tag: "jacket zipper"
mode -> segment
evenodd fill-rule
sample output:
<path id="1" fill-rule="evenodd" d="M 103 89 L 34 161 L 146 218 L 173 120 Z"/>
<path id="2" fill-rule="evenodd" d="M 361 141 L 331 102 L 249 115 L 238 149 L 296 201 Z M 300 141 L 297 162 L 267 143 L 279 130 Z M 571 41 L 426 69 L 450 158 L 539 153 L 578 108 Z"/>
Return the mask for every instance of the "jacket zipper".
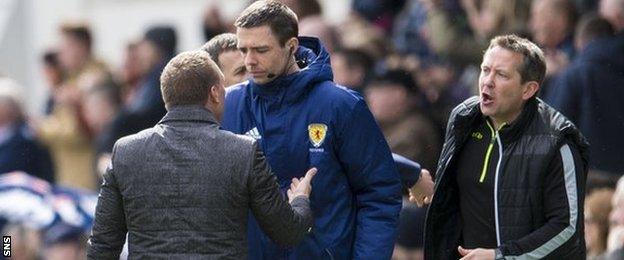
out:
<path id="1" fill-rule="evenodd" d="M 501 242 L 499 226 L 498 200 L 498 180 L 500 169 L 501 164 L 503 157 L 503 148 L 502 143 L 497 130 L 496 139 L 498 144 L 499 150 L 499 159 L 496 167 L 494 185 L 494 199 L 495 221 L 495 227 L 497 242 L 497 246 L 501 246 Z M 500 127 L 502 128 L 505 124 L 504 124 Z"/>
<path id="2" fill-rule="evenodd" d="M 492 150 L 498 133 L 498 131 L 495 132 L 493 128 L 490 124 L 490 123 L 486 121 L 486 123 L 491 132 L 491 139 L 487 149 L 480 178 L 479 177 L 479 182 L 483 184 L 486 175 L 489 162 L 491 153 Z"/>
<path id="3" fill-rule="evenodd" d="M 495 141 L 497 142 L 499 150 L 499 157 L 496 168 L 495 172 L 494 189 L 494 199 L 495 221 L 495 227 L 497 243 L 499 247 L 501 243 L 499 226 L 498 207 L 498 196 L 497 198 L 498 190 L 498 178 L 501 164 L 502 160 L 503 150 L 502 143 L 500 139 L 499 132 L 507 123 L 504 123 L 495 131 L 487 120 L 486 123 L 490 130 L 492 135 L 492 137 L 487 149 L 482 171 L 479 181 L 481 184 L 484 181 L 489 163 L 491 152 L 493 148 Z"/>

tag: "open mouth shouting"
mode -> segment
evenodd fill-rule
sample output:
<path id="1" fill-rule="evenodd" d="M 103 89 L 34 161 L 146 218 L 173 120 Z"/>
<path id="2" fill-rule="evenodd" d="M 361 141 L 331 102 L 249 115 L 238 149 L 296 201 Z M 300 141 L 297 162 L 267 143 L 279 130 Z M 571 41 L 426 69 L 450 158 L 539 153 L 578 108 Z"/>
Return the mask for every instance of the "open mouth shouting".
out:
<path id="1" fill-rule="evenodd" d="M 482 92 L 481 95 L 481 104 L 487 106 L 492 104 L 494 100 L 492 96 L 493 95 L 487 94 L 489 93 Z"/>

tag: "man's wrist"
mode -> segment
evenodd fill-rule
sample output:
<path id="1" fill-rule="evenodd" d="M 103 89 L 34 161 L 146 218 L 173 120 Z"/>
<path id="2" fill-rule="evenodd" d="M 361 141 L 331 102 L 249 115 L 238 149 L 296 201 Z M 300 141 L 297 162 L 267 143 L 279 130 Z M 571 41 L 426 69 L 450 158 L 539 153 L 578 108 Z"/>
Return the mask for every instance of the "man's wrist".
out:
<path id="1" fill-rule="evenodd" d="M 293 200 L 297 198 L 300 198 L 309 199 L 309 195 L 301 193 L 296 193 L 298 194 L 293 194 Z"/>

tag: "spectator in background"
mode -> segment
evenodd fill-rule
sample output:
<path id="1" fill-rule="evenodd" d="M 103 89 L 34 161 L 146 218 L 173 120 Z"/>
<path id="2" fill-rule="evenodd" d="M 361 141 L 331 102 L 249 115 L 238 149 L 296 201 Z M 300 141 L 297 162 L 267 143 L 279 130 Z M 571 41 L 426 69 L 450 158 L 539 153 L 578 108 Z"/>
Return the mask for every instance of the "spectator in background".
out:
<path id="1" fill-rule="evenodd" d="M 573 0 L 577 10 L 580 14 L 585 14 L 597 11 L 599 0 Z"/>
<path id="2" fill-rule="evenodd" d="M 605 260 L 619 260 L 624 259 L 624 177 L 621 177 L 618 182 L 617 186 L 612 198 L 612 209 L 609 218 L 610 222 L 608 243 L 607 248 L 608 252 L 605 256 Z"/>
<path id="3" fill-rule="evenodd" d="M 441 148 L 439 137 L 431 121 L 417 109 L 417 88 L 412 79 L 410 74 L 404 71 L 390 71 L 378 77 L 377 77 L 370 82 L 365 90 L 367 102 L 373 115 L 378 123 L 387 141 L 391 151 L 406 157 L 411 160 L 419 162 L 423 168 L 430 169 L 435 169 L 437 161 L 437 157 Z"/>
<path id="4" fill-rule="evenodd" d="M 526 32 L 526 22 L 529 16 L 529 1 L 521 0 L 506 1 L 492 0 L 484 0 L 480 1 L 480 8 L 477 0 L 460 0 L 462 6 L 467 15 L 469 25 L 476 37 L 480 39 L 486 39 L 498 34 L 509 33 L 516 33 L 521 34 Z"/>
<path id="5" fill-rule="evenodd" d="M 35 138 L 34 133 L 27 124 L 25 116 L 22 109 L 22 105 L 17 93 L 20 88 L 15 82 L 7 78 L 0 78 L 0 175 L 12 171 L 23 171 L 37 177 L 53 183 L 55 179 L 52 161 L 48 152 Z"/>
<path id="6" fill-rule="evenodd" d="M 353 11 L 377 27 L 382 29 L 385 33 L 391 33 L 394 23 L 395 18 L 405 5 L 406 0 L 355 0 L 351 2 L 351 7 Z"/>
<path id="7" fill-rule="evenodd" d="M 609 234 L 609 215 L 612 207 L 611 203 L 604 203 L 612 201 L 613 189 L 601 189 L 593 192 L 588 196 L 585 202 L 585 236 L 587 252 L 587 259 L 600 259 L 600 256 L 606 251 L 608 234 Z"/>
<path id="8" fill-rule="evenodd" d="M 573 59 L 575 52 L 573 40 L 574 27 L 576 23 L 577 12 L 573 3 L 569 0 L 533 0 L 531 7 L 530 30 L 535 42 L 547 52 L 559 52 L 552 54 L 563 55 L 569 60 Z M 547 67 L 547 74 L 551 70 Z M 552 64 L 547 63 L 547 66 Z"/>
<path id="9" fill-rule="evenodd" d="M 221 11 L 217 5 L 209 5 L 204 11 L 202 28 L 203 30 L 203 35 L 205 40 L 208 41 L 218 35 L 230 31 L 234 28 L 227 28 L 233 26 L 228 26 L 228 24 L 233 24 L 230 22 L 226 22 L 222 16 Z"/>
<path id="10" fill-rule="evenodd" d="M 430 46 L 428 34 L 426 27 L 428 14 L 424 2 L 420 0 L 411 0 L 406 3 L 405 10 L 398 16 L 393 29 L 392 38 L 392 42 L 397 52 L 401 54 L 408 54 L 415 55 L 420 60 L 429 60 L 435 57 L 434 53 Z"/>
<path id="11" fill-rule="evenodd" d="M 209 40 L 202 48 L 203 50 L 207 52 L 223 73 L 226 88 L 228 87 L 244 81 L 246 77 L 246 69 L 243 61 L 243 57 L 237 48 L 237 39 L 235 34 L 231 33 L 224 33 L 216 36 Z"/>
<path id="12" fill-rule="evenodd" d="M 148 72 L 149 68 L 149 64 L 142 62 L 139 52 L 140 41 L 132 41 L 126 45 L 126 47 L 120 71 L 117 73 L 116 81 L 121 85 L 120 94 L 124 105 L 129 105 L 134 99 L 141 80 Z"/>
<path id="13" fill-rule="evenodd" d="M 164 105 L 159 88 L 160 86 L 159 77 L 166 63 L 176 54 L 177 38 L 175 30 L 171 27 L 165 26 L 158 26 L 148 29 L 138 47 L 138 54 L 143 68 L 147 68 L 147 74 L 141 79 L 134 99 L 132 100 L 127 108 L 132 113 L 140 113 L 146 120 L 146 125 L 142 129 L 153 126 L 153 122 L 159 120 L 165 113 Z"/>
<path id="14" fill-rule="evenodd" d="M 356 49 L 345 48 L 339 50 L 332 55 L 331 64 L 334 76 L 334 81 L 338 84 L 349 88 L 359 92 L 362 92 L 367 80 L 373 72 L 374 61 L 366 52 Z"/>
<path id="15" fill-rule="evenodd" d="M 340 48 L 357 49 L 362 51 L 376 61 L 381 60 L 386 56 L 390 49 L 390 46 L 383 30 L 375 26 L 371 26 L 372 24 L 366 20 L 356 15 L 350 15 L 343 23 L 336 27 L 338 37 L 339 37 Z"/>
<path id="16" fill-rule="evenodd" d="M 318 16 L 322 15 L 322 8 L 318 1 L 319 0 L 278 0 L 289 7 L 297 16 L 300 22 L 306 18 L 313 16 Z"/>
<path id="17" fill-rule="evenodd" d="M 615 32 L 621 34 L 624 30 L 624 0 L 600 0 L 599 11 L 600 15 L 611 23 L 615 30 Z"/>
<path id="18" fill-rule="evenodd" d="M 86 24 L 80 23 L 66 23 L 60 26 L 61 40 L 58 49 L 58 56 L 61 66 L 67 75 L 67 77 L 64 83 L 67 84 L 71 84 L 76 80 L 84 73 L 88 71 L 101 71 L 108 72 L 106 65 L 94 57 L 92 49 L 93 42 L 91 30 Z"/>
<path id="19" fill-rule="evenodd" d="M 605 19 L 593 13 L 582 16 L 576 28 L 574 41 L 576 52 L 582 52 L 589 43 L 593 41 L 602 38 L 606 38 L 614 36 L 614 30 L 612 25 Z"/>
<path id="20" fill-rule="evenodd" d="M 37 134 L 41 141 L 49 147 L 54 163 L 57 183 L 68 186 L 89 189 L 96 189 L 96 178 L 93 170 L 94 154 L 92 147 L 90 130 L 84 119 L 82 101 L 83 93 L 97 81 L 103 81 L 110 78 L 110 74 L 105 65 L 94 57 L 92 53 L 92 37 L 90 29 L 84 24 L 79 24 L 66 23 L 60 27 L 61 41 L 58 48 L 60 64 L 66 76 L 61 86 L 53 91 L 54 106 L 50 114 L 38 123 Z"/>
<path id="21" fill-rule="evenodd" d="M 116 140 L 124 136 L 136 133 L 144 129 L 154 126 L 162 117 L 166 112 L 160 89 L 160 75 L 165 65 L 176 54 L 177 39 L 175 30 L 171 27 L 167 26 L 156 26 L 147 30 L 142 41 L 139 44 L 137 52 L 142 68 L 146 68 L 146 74 L 142 77 L 134 95 L 120 111 L 111 124 L 110 128 L 106 134 L 107 139 L 104 143 L 107 150 L 110 152 Z"/>
<path id="22" fill-rule="evenodd" d="M 80 228 L 65 224 L 56 224 L 41 234 L 41 244 L 42 246 L 41 251 L 46 260 L 85 260 L 87 240 L 87 234 Z"/>
<path id="23" fill-rule="evenodd" d="M 524 25 L 528 19 L 529 6 L 525 0 L 502 1 L 496 0 L 483 0 L 479 6 L 475 0 L 460 1 L 463 11 L 453 7 L 453 1 L 426 1 L 428 16 L 427 29 L 429 33 L 429 42 L 432 49 L 440 56 L 447 59 L 454 64 L 462 66 L 479 64 L 482 54 L 482 50 L 487 47 L 487 39 L 493 36 L 506 33 L 514 33 L 522 35 L 525 29 Z"/>
<path id="24" fill-rule="evenodd" d="M 617 176 L 624 174 L 624 162 L 622 155 L 624 151 L 624 138 L 620 137 L 624 130 L 624 102 L 621 101 L 624 97 L 624 73 L 624 33 L 620 33 L 613 36 L 600 37 L 589 42 L 568 67 L 553 83 L 552 87 L 553 92 L 548 94 L 547 99 L 550 104 L 575 123 L 588 139 L 591 144 L 590 149 L 591 159 L 589 165 L 590 169 L 602 171 Z M 624 1 L 621 1 L 620 15 L 624 16 Z M 587 27 L 589 29 L 597 29 L 594 27 Z"/>
<path id="25" fill-rule="evenodd" d="M 530 25 L 531 33 L 535 42 L 544 50 L 547 66 L 545 81 L 540 90 L 540 97 L 546 97 L 552 88 L 551 80 L 564 69 L 574 57 L 575 53 L 573 33 L 577 15 L 575 7 L 571 0 L 534 0 L 531 7 L 531 16 Z"/>
<path id="26" fill-rule="evenodd" d="M 0 208 L 0 229 L 4 235 L 11 235 L 14 243 L 13 258 L 18 259 L 36 259 L 65 260 L 84 259 L 85 237 L 91 230 L 97 197 L 96 193 L 86 192 L 81 189 L 74 189 L 50 184 L 45 181 L 22 172 L 11 172 L 0 176 L 0 201 L 13 203 L 1 203 Z"/>
<path id="27" fill-rule="evenodd" d="M 457 84 L 458 72 L 453 65 L 446 62 L 436 62 L 438 63 L 427 64 L 417 71 L 415 76 L 419 89 L 425 98 L 426 102 L 426 106 L 434 121 L 444 129 L 449 115 L 454 106 L 458 104 L 464 99 L 471 95 L 471 90 L 463 87 Z M 472 86 L 473 90 L 476 87 Z"/>
<path id="28" fill-rule="evenodd" d="M 96 156 L 99 160 L 94 163 L 99 177 L 104 173 L 105 168 L 108 164 L 108 161 L 101 161 L 101 156 L 109 153 L 107 141 L 109 139 L 110 129 L 112 122 L 122 106 L 119 86 L 113 82 L 109 81 L 95 86 L 91 88 L 86 92 L 83 100 L 84 114 L 86 123 L 91 130 L 93 137 L 93 143 Z"/>
<path id="29" fill-rule="evenodd" d="M 54 94 L 61 86 L 65 77 L 63 68 L 61 67 L 60 62 L 58 56 L 58 52 L 51 50 L 45 53 L 42 60 L 43 62 L 43 73 L 48 87 L 50 92 L 49 96 L 46 102 L 45 109 L 45 115 L 51 115 L 54 105 Z"/>
<path id="30" fill-rule="evenodd" d="M 322 7 L 318 1 L 319 0 L 279 0 L 293 10 L 297 14 L 299 21 L 299 34 L 302 36 L 310 36 L 319 38 L 329 52 L 332 53 L 339 48 L 338 43 L 338 38 L 334 29 L 333 26 L 329 25 L 322 15 Z"/>
<path id="31" fill-rule="evenodd" d="M 320 15 L 309 16 L 305 19 L 301 19 L 299 23 L 301 36 L 310 36 L 319 38 L 329 52 L 333 54 L 334 51 L 340 48 L 340 43 L 338 39 L 337 33 L 334 27 L 332 26 Z"/>

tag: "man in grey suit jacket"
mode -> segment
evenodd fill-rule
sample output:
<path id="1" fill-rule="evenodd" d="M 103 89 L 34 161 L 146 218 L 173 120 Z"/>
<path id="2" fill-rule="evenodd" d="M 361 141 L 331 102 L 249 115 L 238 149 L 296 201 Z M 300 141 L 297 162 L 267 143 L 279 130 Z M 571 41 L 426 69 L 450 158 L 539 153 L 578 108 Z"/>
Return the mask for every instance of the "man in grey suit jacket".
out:
<path id="1" fill-rule="evenodd" d="M 224 100 L 223 76 L 216 65 L 203 50 L 181 53 L 168 63 L 161 76 L 161 88 L 168 113 L 155 127 L 121 139 L 115 145 L 112 156 L 112 162 L 105 174 L 96 209 L 95 222 L 89 242 L 88 259 L 118 259 L 127 233 L 129 246 L 129 258 L 154 259 L 243 259 L 247 258 L 247 219 L 250 210 L 270 237 L 281 245 L 296 245 L 309 230 L 313 222 L 308 197 L 311 191 L 310 181 L 317 169 L 311 169 L 302 179 L 294 179 L 288 194 L 290 205 L 280 194 L 278 185 L 254 139 L 221 130 L 217 120 L 221 118 Z"/>

